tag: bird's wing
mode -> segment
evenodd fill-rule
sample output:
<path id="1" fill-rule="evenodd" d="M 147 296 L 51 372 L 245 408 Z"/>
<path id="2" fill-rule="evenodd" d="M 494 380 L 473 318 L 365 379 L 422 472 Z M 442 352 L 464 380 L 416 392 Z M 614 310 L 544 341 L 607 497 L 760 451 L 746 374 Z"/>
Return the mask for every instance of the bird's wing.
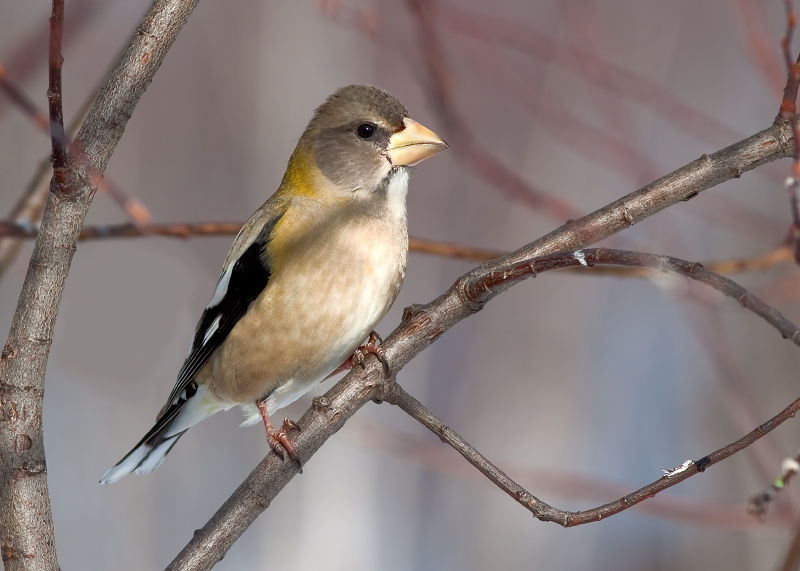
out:
<path id="1" fill-rule="evenodd" d="M 269 282 L 271 271 L 264 252 L 274 228 L 287 209 L 283 205 L 272 205 L 268 201 L 244 227 L 235 240 L 212 297 L 199 320 L 188 355 L 180 371 L 175 385 L 165 405 L 159 414 L 160 419 L 179 398 L 197 373 L 224 341 L 237 322 L 246 314 L 250 304 L 262 292 Z"/>

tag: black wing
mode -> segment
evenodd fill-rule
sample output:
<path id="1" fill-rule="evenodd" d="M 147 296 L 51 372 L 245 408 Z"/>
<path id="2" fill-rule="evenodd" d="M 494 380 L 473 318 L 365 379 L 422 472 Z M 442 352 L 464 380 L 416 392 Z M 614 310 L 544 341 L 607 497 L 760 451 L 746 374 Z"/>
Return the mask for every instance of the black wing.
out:
<path id="1" fill-rule="evenodd" d="M 163 415 L 170 407 L 175 399 L 187 388 L 196 374 L 208 360 L 215 350 L 219 347 L 236 324 L 246 313 L 250 304 L 267 286 L 271 274 L 269 266 L 262 253 L 268 242 L 271 233 L 281 216 L 277 215 L 266 223 L 256 239 L 242 254 L 230 269 L 230 275 L 223 274 L 218 282 L 217 289 L 211 301 L 204 311 L 198 323 L 190 351 L 179 373 L 178 378 L 165 406 L 159 416 Z"/>

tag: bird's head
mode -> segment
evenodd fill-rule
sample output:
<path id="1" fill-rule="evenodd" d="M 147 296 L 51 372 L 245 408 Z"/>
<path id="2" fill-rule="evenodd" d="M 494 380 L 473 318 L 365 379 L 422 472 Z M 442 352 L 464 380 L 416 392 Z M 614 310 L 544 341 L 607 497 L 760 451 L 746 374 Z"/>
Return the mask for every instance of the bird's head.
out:
<path id="1" fill-rule="evenodd" d="M 397 99 L 383 89 L 364 85 L 352 85 L 338 90 L 318 108 L 299 141 L 297 147 L 307 153 L 324 176 L 343 192 L 378 188 L 391 172 L 410 167 L 447 148 L 447 144 L 433 132 L 410 118 L 408 111 Z"/>

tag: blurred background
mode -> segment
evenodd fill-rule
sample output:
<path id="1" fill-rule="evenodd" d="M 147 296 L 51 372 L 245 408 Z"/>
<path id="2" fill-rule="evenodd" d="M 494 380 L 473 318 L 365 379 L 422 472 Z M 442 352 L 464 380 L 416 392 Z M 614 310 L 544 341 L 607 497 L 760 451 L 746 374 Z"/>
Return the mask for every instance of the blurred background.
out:
<path id="1" fill-rule="evenodd" d="M 577 0 L 297 1 L 201 1 L 132 117 L 105 175 L 114 185 L 146 206 L 154 222 L 243 222 L 277 187 L 294 144 L 315 109 L 336 88 L 353 83 L 379 84 L 400 99 L 417 119 L 450 142 L 451 149 L 415 169 L 408 201 L 411 235 L 496 250 L 512 250 L 563 224 L 570 215 L 590 212 L 699 157 L 768 127 L 777 113 L 785 76 L 779 45 L 786 24 L 781 0 Z M 583 273 L 552 273 L 517 286 L 444 335 L 400 373 L 398 382 L 538 498 L 564 509 L 587 509 L 630 493 L 690 458 L 697 459 L 743 436 L 796 398 L 799 351 L 759 319 L 719 294 L 678 281 L 613 278 Z M 772 569 L 780 564 L 798 519 L 799 487 L 783 493 L 763 524 L 746 515 L 746 499 L 771 482 L 800 444 L 797 421 L 789 421 L 753 447 L 630 511 L 575 530 L 537 521 L 410 418 L 390 405 L 368 405 L 314 457 L 232 549 L 216 569 L 438 570 L 521 569 Z M 241 429 L 238 410 L 220 414 L 191 429 L 156 472 L 103 487 L 96 482 L 149 428 L 174 382 L 200 313 L 211 296 L 232 237 L 150 238 L 83 241 L 76 254 L 59 314 L 46 380 L 45 433 L 56 540 L 62 569 L 163 569 L 267 452 L 262 426 Z M 791 164 L 782 160 L 718 187 L 630 228 L 605 244 L 703 261 L 754 257 L 779 248 L 791 222 L 783 181 Z M 63 67 L 65 120 L 71 122 L 114 63 L 149 4 L 146 0 L 67 0 Z M 7 77 L 46 110 L 48 2 L 0 2 L 0 59 Z M 50 141 L 4 93 L 0 93 L 0 212 L 8 214 L 50 150 Z M 404 289 L 377 332 L 387 335 L 398 325 L 403 307 L 433 300 L 476 262 L 411 253 Z M 800 320 L 800 272 L 789 262 L 734 278 L 796 321 Z M 0 326 L 7 332 L 32 248 L 28 242 L 0 280 Z M 97 193 L 86 224 L 126 223 L 131 217 L 107 193 Z M 330 381 L 282 412 L 297 419 Z"/>

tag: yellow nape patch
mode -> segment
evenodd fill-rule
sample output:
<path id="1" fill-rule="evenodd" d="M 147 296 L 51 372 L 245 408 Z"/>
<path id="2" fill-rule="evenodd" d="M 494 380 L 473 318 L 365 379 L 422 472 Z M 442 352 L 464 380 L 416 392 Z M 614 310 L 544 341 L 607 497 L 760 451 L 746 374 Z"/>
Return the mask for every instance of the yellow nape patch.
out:
<path id="1" fill-rule="evenodd" d="M 292 155 L 288 164 L 286 174 L 284 178 L 284 185 L 289 186 L 283 190 L 294 196 L 305 196 L 310 197 L 315 194 L 315 189 L 319 182 L 320 173 L 313 156 L 312 152 L 298 147 Z"/>

